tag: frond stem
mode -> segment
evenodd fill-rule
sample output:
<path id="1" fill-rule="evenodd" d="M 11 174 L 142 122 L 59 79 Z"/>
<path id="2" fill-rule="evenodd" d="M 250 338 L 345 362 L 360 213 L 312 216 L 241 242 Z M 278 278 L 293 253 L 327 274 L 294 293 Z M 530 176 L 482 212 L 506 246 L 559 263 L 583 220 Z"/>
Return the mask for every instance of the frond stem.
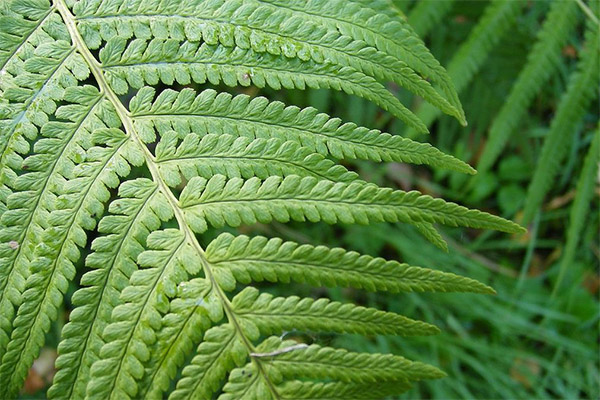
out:
<path id="1" fill-rule="evenodd" d="M 580 0 L 575 0 L 578 5 L 582 10 L 587 17 L 595 24 L 600 26 L 600 21 L 593 12 L 587 5 L 584 1 Z"/>

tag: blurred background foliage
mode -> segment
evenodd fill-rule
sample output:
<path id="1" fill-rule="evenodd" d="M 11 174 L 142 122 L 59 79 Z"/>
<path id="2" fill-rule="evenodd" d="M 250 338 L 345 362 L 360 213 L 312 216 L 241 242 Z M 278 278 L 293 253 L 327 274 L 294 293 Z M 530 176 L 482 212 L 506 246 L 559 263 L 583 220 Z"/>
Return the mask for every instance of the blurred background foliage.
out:
<path id="1" fill-rule="evenodd" d="M 474 277 L 496 288 L 497 296 L 462 294 L 376 294 L 344 289 L 316 290 L 298 284 L 285 294 L 324 296 L 393 311 L 438 325 L 444 333 L 433 337 L 417 338 L 340 336 L 308 336 L 306 340 L 375 352 L 391 352 L 441 367 L 450 377 L 418 385 L 401 398 L 470 399 L 599 398 L 599 267 L 598 94 L 598 1 L 560 0 L 523 1 L 519 0 L 466 1 L 462 0 L 393 0 L 394 6 L 403 11 L 436 57 L 448 69 L 459 91 L 470 126 L 462 127 L 450 117 L 441 115 L 400 88 L 397 95 L 429 124 L 432 135 L 419 137 L 366 100 L 326 90 L 276 92 L 267 90 L 221 88 L 230 91 L 258 94 L 300 106 L 313 106 L 342 120 L 425 141 L 478 167 L 476 178 L 451 172 L 401 164 L 344 163 L 368 181 L 403 190 L 416 190 L 518 221 L 529 227 L 526 235 L 509 237 L 505 234 L 464 229 L 442 229 L 449 246 L 449 254 L 435 248 L 410 227 L 381 224 L 368 227 L 294 223 L 246 227 L 243 233 L 278 236 L 303 243 L 335 245 L 373 255 Z M 43 397 L 52 376 L 57 341 L 71 305 L 66 303 L 64 316 L 49 334 L 46 347 L 29 374 L 24 397 Z M 202 239 L 205 244 L 218 232 L 210 232 Z"/>

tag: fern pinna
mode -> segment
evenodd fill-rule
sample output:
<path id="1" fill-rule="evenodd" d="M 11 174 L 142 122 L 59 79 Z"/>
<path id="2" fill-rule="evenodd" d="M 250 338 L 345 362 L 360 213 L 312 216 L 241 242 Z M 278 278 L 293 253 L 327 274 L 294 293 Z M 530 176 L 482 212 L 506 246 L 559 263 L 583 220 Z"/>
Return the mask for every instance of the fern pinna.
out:
<path id="1" fill-rule="evenodd" d="M 471 279 L 332 248 L 307 246 L 275 239 L 220 234 L 205 250 L 197 238 L 210 227 L 239 226 L 244 224 L 297 221 L 337 223 L 408 222 L 441 247 L 445 244 L 432 223 L 516 232 L 522 229 L 510 221 L 415 192 L 402 192 L 365 183 L 333 159 L 409 162 L 473 173 L 472 167 L 428 145 L 340 121 L 311 108 L 301 109 L 262 98 L 193 89 L 203 83 L 292 89 L 329 88 L 366 98 L 421 132 L 428 129 L 385 85 L 393 81 L 464 123 L 464 114 L 451 81 L 399 12 L 385 1 L 97 0 L 12 0 L 0 4 L 0 89 L 2 198 L 0 282 L 0 388 L 3 398 L 15 398 L 54 320 L 87 243 L 87 231 L 95 234 L 79 285 L 71 300 L 74 307 L 62 336 L 50 398 L 122 398 L 267 399 L 350 399 L 383 397 L 407 390 L 414 381 L 444 376 L 439 369 L 392 355 L 357 353 L 284 340 L 278 335 L 289 330 L 359 334 L 424 335 L 436 333 L 438 328 L 393 313 L 320 299 L 273 296 L 250 286 L 254 282 L 304 282 L 317 286 L 343 286 L 375 291 L 464 291 L 491 293 L 492 289 Z"/>

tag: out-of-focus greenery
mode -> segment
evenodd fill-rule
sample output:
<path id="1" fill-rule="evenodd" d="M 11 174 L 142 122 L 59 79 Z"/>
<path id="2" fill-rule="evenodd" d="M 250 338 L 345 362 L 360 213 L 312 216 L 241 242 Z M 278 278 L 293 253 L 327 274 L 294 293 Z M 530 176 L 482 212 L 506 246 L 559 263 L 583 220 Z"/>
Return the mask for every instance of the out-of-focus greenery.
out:
<path id="1" fill-rule="evenodd" d="M 510 237 L 500 233 L 455 229 L 441 230 L 449 243 L 449 254 L 437 249 L 410 228 L 383 224 L 369 227 L 295 224 L 251 227 L 244 233 L 274 235 L 304 243 L 336 245 L 373 255 L 452 272 L 478 279 L 496 288 L 497 296 L 461 294 L 401 294 L 393 296 L 342 289 L 327 291 L 330 298 L 374 306 L 439 325 L 443 333 L 434 337 L 414 338 L 341 336 L 336 338 L 323 336 L 309 338 L 317 342 L 376 352 L 391 352 L 438 366 L 449 374 L 449 378 L 422 383 L 402 398 L 460 398 L 599 398 L 600 381 L 599 358 L 599 280 L 598 145 L 591 149 L 594 135 L 598 136 L 598 91 L 595 96 L 585 105 L 582 120 L 569 130 L 563 132 L 562 159 L 541 206 L 533 208 L 526 235 Z M 465 128 L 449 117 L 431 117 L 431 136 L 418 138 L 477 166 L 490 138 L 490 130 L 529 60 L 552 6 L 552 1 L 514 1 L 514 9 L 492 10 L 503 6 L 500 1 L 427 0 L 419 1 L 394 0 L 394 4 L 406 13 L 435 56 L 451 71 L 454 64 L 469 126 Z M 506 145 L 498 150 L 498 156 L 475 178 L 456 173 L 400 164 L 377 165 L 366 162 L 351 162 L 346 165 L 368 180 L 391 188 L 414 189 L 522 222 L 525 200 L 557 112 L 584 48 L 585 27 L 598 22 L 597 1 L 577 3 L 574 21 L 561 38 L 556 63 L 527 103 L 518 122 L 507 135 Z M 310 105 L 348 121 L 400 135 L 414 136 L 404 125 L 365 100 L 329 91 L 308 91 L 268 92 L 269 97 L 300 106 Z M 494 32 L 476 31 L 483 17 L 498 17 Z M 319 297 L 326 292 L 298 285 L 295 294 Z M 56 345 L 61 326 L 60 320 L 47 339 L 47 349 Z M 483 36 L 471 55 L 464 46 L 475 33 Z M 419 99 L 412 99 L 413 109 L 428 115 Z M 411 97 L 400 90 L 397 95 L 410 103 Z M 252 87 L 243 92 L 257 94 Z M 503 11 L 501 18 L 490 13 Z"/>

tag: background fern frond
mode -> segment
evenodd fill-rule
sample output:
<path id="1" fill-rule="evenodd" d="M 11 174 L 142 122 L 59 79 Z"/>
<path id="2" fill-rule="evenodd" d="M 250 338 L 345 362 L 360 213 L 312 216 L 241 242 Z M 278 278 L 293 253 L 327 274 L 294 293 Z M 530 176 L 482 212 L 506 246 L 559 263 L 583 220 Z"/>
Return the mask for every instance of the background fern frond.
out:
<path id="1" fill-rule="evenodd" d="M 512 87 L 511 92 L 490 128 L 487 142 L 478 163 L 479 174 L 485 174 L 501 153 L 507 141 L 515 132 L 534 97 L 548 80 L 556 73 L 559 66 L 559 59 L 562 49 L 569 37 L 570 32 L 574 29 L 578 18 L 578 8 L 576 2 L 562 1 L 553 2 L 541 29 L 538 34 L 538 40 L 529 54 L 527 63 L 521 71 L 517 80 Z"/>
<path id="2" fill-rule="evenodd" d="M 501 0 L 492 0 L 491 4 L 486 8 L 484 14 L 473 29 L 468 38 L 460 47 L 453 56 L 448 66 L 448 73 L 454 83 L 456 90 L 459 94 L 464 90 L 488 57 L 492 48 L 501 40 L 515 22 L 518 15 L 526 3 L 520 0 L 509 1 Z M 440 115 L 437 109 L 424 104 L 416 110 L 416 115 L 429 127 Z M 416 131 L 408 128 L 404 136 L 413 137 Z"/>
<path id="3" fill-rule="evenodd" d="M 417 35 L 421 37 L 425 36 L 434 26 L 442 20 L 452 7 L 455 0 L 447 0 L 449 1 L 438 2 L 422 1 L 417 3 L 410 11 L 408 15 L 408 21 Z"/>
<path id="4" fill-rule="evenodd" d="M 555 283 L 554 294 L 560 289 L 565 275 L 568 269 L 572 266 L 581 236 L 581 232 L 585 223 L 586 217 L 590 211 L 589 206 L 593 195 L 594 187 L 598 174 L 598 165 L 600 161 L 600 130 L 596 130 L 594 134 L 584 162 L 582 171 L 576 186 L 576 196 L 571 207 L 569 218 L 569 225 L 566 236 L 566 242 L 561 259 L 559 273 Z"/>
<path id="5" fill-rule="evenodd" d="M 598 88 L 600 81 L 597 72 L 599 68 L 599 57 L 598 44 L 600 39 L 598 25 L 590 23 L 586 32 L 586 40 L 576 72 L 571 75 L 569 79 L 567 90 L 562 97 L 544 143 L 537 168 L 528 189 L 523 215 L 523 222 L 529 223 L 542 202 L 550 186 L 560 167 L 560 163 L 564 157 L 570 133 L 576 131 L 579 127 L 585 111 L 592 100 L 598 97 Z"/>

